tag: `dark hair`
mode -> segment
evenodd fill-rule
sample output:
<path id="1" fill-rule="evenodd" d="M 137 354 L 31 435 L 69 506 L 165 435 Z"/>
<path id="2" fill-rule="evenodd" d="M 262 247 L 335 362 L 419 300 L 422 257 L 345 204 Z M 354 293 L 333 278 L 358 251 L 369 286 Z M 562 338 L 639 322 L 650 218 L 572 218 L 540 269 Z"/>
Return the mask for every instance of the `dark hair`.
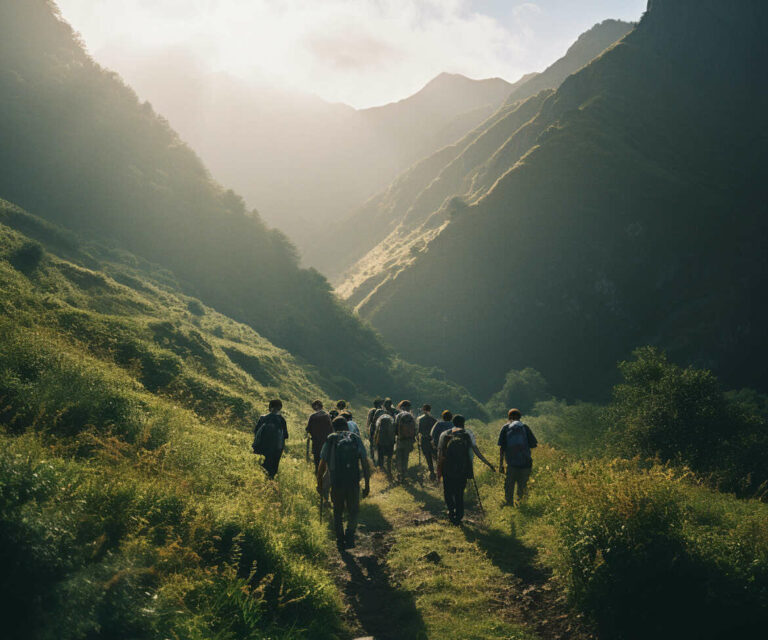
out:
<path id="1" fill-rule="evenodd" d="M 453 416 L 452 412 L 449 410 L 444 410 L 441 414 L 443 421 L 451 421 L 451 420 Z"/>
<path id="2" fill-rule="evenodd" d="M 509 410 L 508 414 L 508 418 L 511 420 L 519 420 L 522 416 L 522 415 L 519 409 L 514 408 Z"/>
<path id="3" fill-rule="evenodd" d="M 341 413 L 341 416 L 345 418 L 347 421 L 351 420 L 353 416 L 352 415 L 349 411 L 345 411 Z"/>
<path id="4" fill-rule="evenodd" d="M 430 412 L 432 408 L 430 404 L 424 404 L 422 408 L 423 411 L 426 412 Z"/>
<path id="5" fill-rule="evenodd" d="M 348 430 L 348 426 L 346 418 L 342 416 L 338 416 L 332 420 L 332 424 L 335 431 L 341 431 Z"/>
<path id="6" fill-rule="evenodd" d="M 278 409 L 278 410 L 282 409 L 283 404 L 281 400 L 279 399 L 274 399 L 269 401 L 269 410 Z"/>
<path id="7" fill-rule="evenodd" d="M 316 399 L 312 401 L 310 406 L 313 408 L 317 407 L 321 408 L 323 407 L 323 403 L 321 400 L 317 399 Z"/>
<path id="8" fill-rule="evenodd" d="M 342 400 L 339 400 L 336 404 L 336 408 L 340 410 L 341 410 L 345 409 L 347 405 L 346 401 Z"/>
<path id="9" fill-rule="evenodd" d="M 465 424 L 465 419 L 463 415 L 459 414 L 458 414 L 454 416 L 453 415 L 452 422 L 455 427 L 463 428 Z"/>
<path id="10" fill-rule="evenodd" d="M 338 411 L 335 409 L 334 409 L 329 412 L 329 414 L 333 420 L 334 419 L 339 416 L 339 411 Z"/>
<path id="11" fill-rule="evenodd" d="M 397 406 L 398 409 L 403 410 L 411 406 L 411 404 L 409 400 L 402 400 Z"/>
<path id="12" fill-rule="evenodd" d="M 393 403 L 392 402 L 391 398 L 388 397 L 384 400 L 383 404 L 389 406 Z"/>
<path id="13" fill-rule="evenodd" d="M 377 397 L 373 402 L 374 407 L 378 408 L 383 404 L 383 400 L 382 399 Z"/>

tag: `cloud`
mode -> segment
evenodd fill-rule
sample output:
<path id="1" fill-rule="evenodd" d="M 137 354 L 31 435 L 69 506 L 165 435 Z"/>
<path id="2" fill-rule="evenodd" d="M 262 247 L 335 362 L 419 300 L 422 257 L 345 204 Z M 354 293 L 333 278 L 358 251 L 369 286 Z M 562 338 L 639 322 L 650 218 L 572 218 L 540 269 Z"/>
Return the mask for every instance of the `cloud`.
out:
<path id="1" fill-rule="evenodd" d="M 341 30 L 336 33 L 330 34 L 320 33 L 310 34 L 304 38 L 304 44 L 310 53 L 314 54 L 322 63 L 341 70 L 367 70 L 374 69 L 394 59 L 401 60 L 403 53 L 387 43 L 371 35 L 350 30 Z"/>
<path id="2" fill-rule="evenodd" d="M 94 56 L 120 73 L 145 52 L 172 47 L 202 62 L 208 72 L 224 72 L 249 80 L 266 80 L 319 94 L 322 98 L 364 107 L 406 97 L 444 70 L 476 77 L 500 76 L 513 80 L 530 70 L 524 61 L 528 35 L 522 31 L 516 34 L 492 16 L 473 10 L 469 0 L 198 0 L 99 0 L 58 0 L 64 16 L 80 31 Z M 538 5 L 528 2 L 517 7 L 528 12 Z"/>

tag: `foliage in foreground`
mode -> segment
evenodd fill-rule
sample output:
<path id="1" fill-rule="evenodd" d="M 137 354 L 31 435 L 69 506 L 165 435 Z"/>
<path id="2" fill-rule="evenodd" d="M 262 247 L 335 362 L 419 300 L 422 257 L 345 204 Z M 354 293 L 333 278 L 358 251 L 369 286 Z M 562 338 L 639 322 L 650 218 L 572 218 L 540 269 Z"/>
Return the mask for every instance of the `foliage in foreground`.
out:
<path id="1" fill-rule="evenodd" d="M 502 507 L 503 491 L 501 480 L 487 473 L 479 478 L 491 530 L 519 536 L 539 552 L 540 561 L 550 568 L 570 599 L 575 612 L 587 616 L 601 637 L 623 639 L 757 637 L 768 623 L 768 505 L 755 500 L 744 500 L 706 488 L 692 472 L 634 460 L 600 458 L 578 461 L 543 444 L 537 451 L 529 499 L 519 510 Z"/>

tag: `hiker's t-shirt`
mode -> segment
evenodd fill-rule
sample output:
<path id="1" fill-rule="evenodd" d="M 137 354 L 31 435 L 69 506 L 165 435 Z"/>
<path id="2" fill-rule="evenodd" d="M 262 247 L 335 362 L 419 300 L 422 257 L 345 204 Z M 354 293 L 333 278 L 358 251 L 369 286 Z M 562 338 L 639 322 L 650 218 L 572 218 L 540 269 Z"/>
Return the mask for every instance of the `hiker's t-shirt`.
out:
<path id="1" fill-rule="evenodd" d="M 335 462 L 333 453 L 335 449 L 335 441 L 346 432 L 335 432 L 327 437 L 320 453 L 320 459 L 325 461 L 332 475 L 335 470 Z M 360 459 L 363 464 L 367 464 L 367 452 L 364 444 L 361 438 L 356 434 L 352 434 L 352 438 L 356 443 L 358 450 L 358 454 Z"/>
<path id="2" fill-rule="evenodd" d="M 502 426 L 497 443 L 501 450 L 506 452 L 507 436 L 507 432 L 517 420 L 512 422 L 509 422 Z M 521 422 L 521 423 L 525 429 L 529 448 L 530 449 L 537 447 L 537 440 L 528 425 Z M 530 462 L 525 468 L 532 466 L 532 462 Z"/>
<path id="3" fill-rule="evenodd" d="M 422 437 L 422 441 L 427 438 L 431 437 L 431 431 L 437 420 L 435 417 L 429 414 L 422 414 L 418 419 L 418 432 Z"/>
<path id="4" fill-rule="evenodd" d="M 435 448 L 437 449 L 441 435 L 446 431 L 454 427 L 453 423 L 449 421 L 438 421 L 433 427 L 430 434 Z"/>
<path id="5" fill-rule="evenodd" d="M 474 435 L 470 430 L 453 427 L 444 431 L 440 434 L 437 450 L 437 454 L 438 460 L 445 456 L 447 443 L 449 435 L 464 431 L 468 436 L 470 441 L 470 445 L 468 448 L 468 474 L 469 472 L 468 478 L 472 477 L 473 462 L 474 454 L 472 447 L 477 445 Z"/>
<path id="6" fill-rule="evenodd" d="M 330 415 L 324 411 L 321 410 L 312 414 L 309 418 L 306 431 L 310 436 L 312 440 L 312 448 L 314 455 L 319 455 L 327 438 L 333 431 Z"/>
<path id="7" fill-rule="evenodd" d="M 285 442 L 288 438 L 287 424 L 285 418 L 279 414 L 272 414 L 271 412 L 260 416 L 254 429 L 254 434 L 258 432 L 262 425 L 269 419 L 275 419 L 269 416 L 274 416 L 278 418 L 278 421 L 281 427 L 280 433 L 280 437 L 278 441 L 278 450 L 283 450 Z"/>

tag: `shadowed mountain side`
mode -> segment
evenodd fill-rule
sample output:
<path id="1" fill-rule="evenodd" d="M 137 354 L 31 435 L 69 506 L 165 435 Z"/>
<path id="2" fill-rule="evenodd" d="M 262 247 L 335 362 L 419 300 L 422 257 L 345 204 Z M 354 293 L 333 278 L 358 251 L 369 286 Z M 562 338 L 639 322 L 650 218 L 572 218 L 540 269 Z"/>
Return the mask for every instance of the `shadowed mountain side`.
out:
<path id="1" fill-rule="evenodd" d="M 492 177 L 484 165 L 491 162 L 509 161 L 508 153 L 493 156 L 519 128 L 538 113 L 545 96 L 542 91 L 556 89 L 568 74 L 576 71 L 626 34 L 635 25 L 610 19 L 584 33 L 562 58 L 541 74 L 531 74 L 520 81 L 510 95 L 519 97 L 508 101 L 488 119 L 449 147 L 444 148 L 423 160 L 401 175 L 386 191 L 371 199 L 352 217 L 330 229 L 329 237 L 343 238 L 350 251 L 329 256 L 324 264 L 324 272 L 335 282 L 342 279 L 341 294 L 347 297 L 369 277 L 380 280 L 381 262 L 375 250 L 365 256 L 380 240 L 387 246 L 402 249 L 404 244 L 410 244 L 403 239 L 420 225 L 452 195 L 469 195 L 479 191 L 487 191 L 499 175 Z M 355 298 L 356 302 L 365 297 L 358 292 Z"/>
<path id="2" fill-rule="evenodd" d="M 636 344 L 660 344 L 677 358 L 713 368 L 732 386 L 766 386 L 763 363 L 768 344 L 761 329 L 768 317 L 762 289 L 767 274 L 765 201 L 766 139 L 755 129 L 768 102 L 761 76 L 767 58 L 763 37 L 767 10 L 762 3 L 748 2 L 727 10 L 720 2 L 654 2 L 635 32 L 565 82 L 529 124 L 533 134 L 506 163 L 507 170 L 484 197 L 471 206 L 455 201 L 432 231 L 431 242 L 410 255 L 410 264 L 378 287 L 358 308 L 386 337 L 418 359 L 436 362 L 478 394 L 489 395 L 512 367 L 534 366 L 546 376 L 556 394 L 592 398 L 606 383 L 606 372 Z M 418 305 L 436 310 L 430 314 L 402 314 L 397 310 Z"/>

